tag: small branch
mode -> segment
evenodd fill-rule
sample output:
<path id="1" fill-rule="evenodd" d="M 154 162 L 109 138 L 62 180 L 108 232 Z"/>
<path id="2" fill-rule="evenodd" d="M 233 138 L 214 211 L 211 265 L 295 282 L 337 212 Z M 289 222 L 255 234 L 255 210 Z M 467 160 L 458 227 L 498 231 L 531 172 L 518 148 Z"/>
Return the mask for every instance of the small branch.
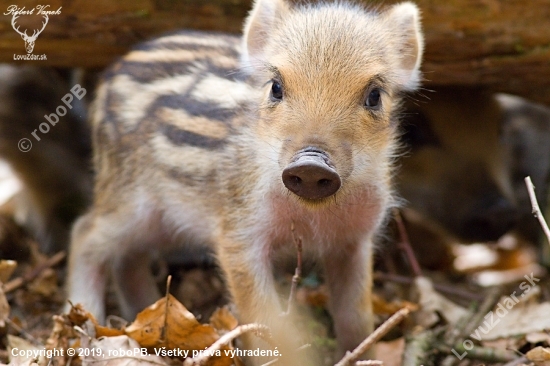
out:
<path id="1" fill-rule="evenodd" d="M 460 322 L 461 326 L 453 329 L 445 338 L 446 343 L 453 347 L 458 340 L 467 337 L 476 330 L 483 321 L 486 315 L 494 308 L 501 296 L 502 292 L 502 288 L 496 287 L 490 290 L 485 299 L 474 314 L 467 314 Z M 441 363 L 442 366 L 452 366 L 460 361 L 454 356 L 449 355 Z"/>
<path id="2" fill-rule="evenodd" d="M 288 302 L 287 310 L 281 315 L 286 316 L 290 314 L 290 313 L 296 297 L 295 295 L 297 290 L 297 287 L 301 280 L 302 268 L 302 242 L 301 238 L 297 238 L 295 235 L 295 227 L 293 221 L 291 225 L 291 230 L 292 236 L 296 246 L 297 254 L 297 264 L 294 275 L 292 279 L 291 287 Z"/>
<path id="3" fill-rule="evenodd" d="M 384 365 L 383 361 L 375 360 L 370 360 L 366 361 L 357 361 L 355 364 L 355 366 L 382 366 Z"/>
<path id="4" fill-rule="evenodd" d="M 409 238 L 403 221 L 401 215 L 400 211 L 398 209 L 394 209 L 393 212 L 395 221 L 396 221 L 400 237 L 399 247 L 401 247 L 405 253 L 406 257 L 407 257 L 412 270 L 415 277 L 418 277 L 422 275 L 422 272 L 419 264 L 416 258 L 413 250 L 411 246 Z"/>
<path id="5" fill-rule="evenodd" d="M 279 362 L 279 358 L 276 358 L 266 363 L 261 365 L 262 366 L 270 366 Z M 311 344 L 305 344 L 301 346 L 297 349 L 297 351 L 301 351 L 303 350 L 311 347 Z"/>
<path id="6" fill-rule="evenodd" d="M 373 345 L 380 339 L 385 335 L 407 316 L 412 311 L 406 307 L 401 309 L 394 314 L 380 326 L 372 333 L 355 349 L 351 352 L 348 351 L 346 354 L 335 366 L 349 366 L 354 362 Z"/>
<path id="7" fill-rule="evenodd" d="M 27 283 L 30 282 L 40 275 L 45 269 L 53 267 L 57 265 L 65 259 L 66 255 L 65 251 L 61 251 L 51 257 L 37 266 L 32 271 L 21 277 L 16 278 L 10 281 L 3 285 L 4 293 L 8 293 L 13 291 L 23 286 Z"/>
<path id="8" fill-rule="evenodd" d="M 458 343 L 453 346 L 453 348 L 458 354 L 463 355 L 468 359 L 487 362 L 492 364 L 493 363 L 500 363 L 509 362 L 517 359 L 517 355 L 511 351 L 503 350 L 487 347 L 475 346 L 467 350 L 462 343 Z M 446 353 L 451 353 L 451 347 L 443 346 L 437 349 Z M 453 358 L 456 362 L 460 361 L 457 357 L 453 356 L 448 356 Z"/>
<path id="9" fill-rule="evenodd" d="M 486 296 L 484 301 L 482 302 L 477 311 L 472 317 L 470 322 L 466 326 L 464 329 L 464 333 L 460 336 L 466 336 L 472 333 L 483 321 L 485 317 L 495 306 L 500 298 L 502 294 L 502 288 L 496 287 L 490 290 Z"/>
<path id="10" fill-rule="evenodd" d="M 166 286 L 165 297 L 168 298 L 168 296 L 170 293 L 171 282 L 172 276 L 170 275 L 168 275 L 166 281 Z"/>
<path id="11" fill-rule="evenodd" d="M 169 304 L 169 299 L 172 276 L 170 275 L 169 275 L 166 280 L 165 303 L 165 308 L 164 325 L 161 331 L 161 335 L 160 338 L 163 342 L 166 338 L 166 332 L 168 328 L 168 324 Z"/>
<path id="12" fill-rule="evenodd" d="M 547 239 L 548 244 L 550 245 L 550 230 L 543 216 L 537 201 L 535 193 L 535 188 L 531 180 L 530 176 L 525 177 L 525 182 L 529 195 L 532 206 L 532 211 L 533 215 L 537 218 L 542 228 Z"/>
<path id="13" fill-rule="evenodd" d="M 527 359 L 528 358 L 523 356 L 518 358 L 503 365 L 504 366 L 520 366 L 520 365 L 528 363 L 530 361 Z"/>
<path id="14" fill-rule="evenodd" d="M 127 356 L 107 357 L 106 358 L 104 354 L 100 359 L 90 360 L 86 360 L 81 363 L 91 365 L 97 363 L 101 365 L 118 365 L 116 364 L 125 365 L 130 365 L 135 364 L 142 365 L 146 363 L 148 364 L 161 366 L 165 366 L 168 364 L 165 362 L 160 362 L 137 356 Z M 51 358 L 46 366 L 52 366 L 52 360 Z M 32 366 L 37 364 L 31 364 Z M 135 363 L 132 361 L 136 361 Z"/>
<path id="15" fill-rule="evenodd" d="M 224 346 L 228 344 L 236 338 L 246 333 L 252 332 L 257 336 L 269 342 L 271 340 L 270 329 L 266 326 L 261 324 L 253 323 L 251 324 L 241 325 L 222 336 L 200 355 L 195 358 L 188 358 L 184 361 L 183 366 L 193 366 L 204 365 L 209 359 L 211 354 L 214 354 Z"/>
<path id="16" fill-rule="evenodd" d="M 280 360 L 277 358 L 275 359 L 270 361 L 266 363 L 261 365 L 262 366 L 270 366 L 277 363 Z"/>
<path id="17" fill-rule="evenodd" d="M 476 310 L 478 307 L 478 302 L 471 302 L 468 309 L 466 314 L 459 319 L 452 327 L 448 327 L 443 337 L 444 344 L 449 346 L 455 344 L 460 337 L 464 337 L 466 333 L 464 329 L 467 327 L 471 319 L 474 315 Z"/>
<path id="18" fill-rule="evenodd" d="M 459 297 L 476 301 L 481 301 L 486 297 L 482 294 L 476 294 L 453 287 L 442 284 L 438 284 L 434 283 L 433 286 L 437 291 L 445 294 L 459 296 Z M 413 283 L 415 279 L 399 275 L 380 272 L 374 272 L 374 280 L 385 281 L 389 281 L 409 285 Z"/>
<path id="19" fill-rule="evenodd" d="M 33 344 L 36 346 L 43 347 L 44 345 L 41 341 L 12 321 L 11 319 L 7 318 L 6 321 L 10 327 L 11 327 L 21 335 L 28 340 Z"/>

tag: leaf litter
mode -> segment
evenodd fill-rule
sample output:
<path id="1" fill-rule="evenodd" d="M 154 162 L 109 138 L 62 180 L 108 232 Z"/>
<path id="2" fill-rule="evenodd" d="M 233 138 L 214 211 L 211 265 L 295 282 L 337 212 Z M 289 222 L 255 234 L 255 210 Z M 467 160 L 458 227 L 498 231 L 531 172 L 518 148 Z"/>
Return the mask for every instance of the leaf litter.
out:
<path id="1" fill-rule="evenodd" d="M 507 365 L 512 354 L 517 365 L 550 365 L 550 305 L 547 279 L 535 262 L 525 259 L 533 256 L 519 247 L 505 253 L 505 261 L 459 270 L 450 267 L 445 271 L 423 271 L 422 276 L 413 276 L 383 262 L 381 269 L 390 280 L 377 280 L 374 301 L 378 325 L 405 306 L 417 311 L 397 325 L 393 325 L 375 347 L 375 357 L 386 365 L 412 365 L 419 361 L 425 365 Z M 220 307 L 208 318 L 208 322 L 202 322 L 174 296 L 169 294 L 142 311 L 131 324 L 102 326 L 81 306 L 75 303 L 69 314 L 60 314 L 64 304 L 62 287 L 64 254 L 48 257 L 39 252 L 37 243 L 28 236 L 17 238 L 12 235 L 8 240 L 22 249 L 17 256 L 11 243 L 0 262 L 0 334 L 3 345 L 0 349 L 0 365 L 47 365 L 51 359 L 53 365 L 181 365 L 184 360 L 198 356 L 226 335 L 240 326 L 228 307 Z M 319 324 L 305 326 L 320 330 L 313 346 L 326 353 L 326 365 L 333 365 L 337 361 L 330 358 L 334 348 L 330 319 L 326 310 L 328 294 L 321 280 L 307 282 L 298 288 L 295 299 L 299 306 L 312 308 Z M 239 346 L 230 340 L 200 364 L 218 366 L 242 365 L 242 361 L 228 352 Z M 201 282 L 210 275 L 195 268 L 192 276 L 197 282 L 186 287 L 195 296 L 199 296 Z M 13 348 L 33 354 L 42 350 L 65 350 L 64 354 L 47 357 L 12 355 Z M 479 314 L 481 304 L 491 289 L 499 288 L 499 295 L 484 313 Z M 216 301 L 224 295 L 210 293 L 202 300 L 188 302 L 193 305 Z M 487 244 L 480 253 L 494 252 L 490 257 L 494 260 L 502 250 Z M 488 287 L 475 282 L 488 271 L 493 276 Z M 518 268 L 537 268 L 531 273 L 509 277 Z M 81 350 L 81 355 L 67 356 L 67 349 Z M 283 285 L 292 281 L 290 274 L 281 280 Z M 208 291 L 218 291 L 219 285 L 213 285 Z M 14 223 L 3 217 L 0 223 Z M 184 297 L 186 291 L 173 291 Z M 461 361 L 453 352 L 460 356 L 467 352 Z"/>

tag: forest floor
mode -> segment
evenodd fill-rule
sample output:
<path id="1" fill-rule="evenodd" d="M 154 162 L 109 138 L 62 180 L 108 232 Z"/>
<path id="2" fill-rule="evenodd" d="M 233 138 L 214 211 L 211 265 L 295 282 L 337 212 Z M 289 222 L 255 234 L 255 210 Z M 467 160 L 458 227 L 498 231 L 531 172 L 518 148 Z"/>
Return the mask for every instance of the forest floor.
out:
<path id="1" fill-rule="evenodd" d="M 295 311 L 308 313 L 308 321 L 298 324 L 312 335 L 302 346 L 317 353 L 321 365 L 462 365 L 550 365 L 550 282 L 545 269 L 537 263 L 537 247 L 509 233 L 497 242 L 463 245 L 448 241 L 438 243 L 412 235 L 408 211 L 403 211 L 394 224 L 395 238 L 376 251 L 374 308 L 377 330 L 360 351 L 373 348 L 373 361 L 356 363 L 351 353 L 349 361 L 333 359 L 336 343 L 327 309 L 328 293 L 314 264 L 289 264 L 289 272 L 278 277 L 282 290 Z M 234 341 L 238 335 L 250 332 L 265 339 L 269 332 L 261 325 L 240 325 L 233 315 L 220 271 L 208 255 L 198 255 L 195 261 L 184 263 L 162 259 L 156 262 L 153 269 L 161 291 L 170 293 L 129 321 L 120 318 L 113 290 L 107 295 L 107 326 L 100 325 L 86 309 L 75 304 L 69 314 L 65 314 L 64 283 L 66 276 L 66 252 L 49 255 L 40 252 L 38 242 L 14 221 L 5 211 L 0 216 L 0 364 L 21 365 L 146 365 L 242 365 L 236 354 L 240 343 Z M 297 267 L 303 275 L 292 277 Z M 266 360 L 266 365 L 278 363 Z"/>

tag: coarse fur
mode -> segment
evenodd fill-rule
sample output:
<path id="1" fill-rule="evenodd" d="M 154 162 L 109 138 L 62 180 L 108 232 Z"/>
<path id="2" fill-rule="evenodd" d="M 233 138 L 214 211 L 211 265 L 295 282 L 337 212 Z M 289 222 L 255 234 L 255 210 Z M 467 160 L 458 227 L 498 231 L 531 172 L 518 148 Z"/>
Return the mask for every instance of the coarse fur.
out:
<path id="1" fill-rule="evenodd" d="M 371 290 L 371 263 L 372 241 L 394 201 L 390 182 L 397 129 L 396 117 L 402 92 L 417 87 L 423 45 L 417 7 L 410 3 L 397 4 L 380 13 L 344 3 L 292 5 L 282 0 L 257 0 L 247 20 L 243 40 L 228 35 L 193 32 L 176 33 L 143 44 L 110 68 L 98 90 L 92 113 L 94 156 L 96 177 L 93 207 L 74 226 L 70 256 L 68 289 L 70 301 L 80 302 L 100 319 L 104 318 L 104 293 L 108 274 L 112 272 L 124 316 L 129 319 L 159 296 L 148 269 L 148 252 L 166 250 L 183 243 L 209 245 L 215 250 L 242 323 L 259 322 L 270 326 L 284 365 L 306 365 L 311 361 L 301 359 L 293 352 L 302 344 L 290 318 L 281 318 L 283 308 L 274 284 L 272 259 L 281 251 L 293 252 L 292 226 L 303 242 L 304 252 L 322 263 L 330 293 L 330 305 L 340 352 L 354 348 L 372 331 Z M 320 199 L 303 198 L 286 189 L 280 175 L 299 150 L 309 147 L 321 149 L 341 178 L 341 187 L 334 195 Z M 374 89 L 381 91 L 379 104 L 367 108 L 365 101 Z M 277 81 L 285 91 L 281 100 L 276 100 L 270 92 Z M 248 348 L 264 346 L 251 336 L 243 341 Z M 255 366 L 263 361 L 250 359 Z"/>

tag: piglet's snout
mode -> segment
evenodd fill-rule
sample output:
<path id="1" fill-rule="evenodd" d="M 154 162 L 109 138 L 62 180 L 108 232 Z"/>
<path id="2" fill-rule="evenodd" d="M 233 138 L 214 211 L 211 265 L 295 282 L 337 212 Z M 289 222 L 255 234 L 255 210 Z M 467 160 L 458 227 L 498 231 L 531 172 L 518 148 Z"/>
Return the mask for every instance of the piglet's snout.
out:
<path id="1" fill-rule="evenodd" d="M 282 177 L 283 183 L 290 191 L 299 196 L 306 199 L 315 200 L 326 198 L 336 193 L 341 185 L 341 181 L 340 177 L 334 168 L 327 154 L 323 151 L 316 148 L 308 147 L 297 152 L 287 167 L 283 170 Z"/>

